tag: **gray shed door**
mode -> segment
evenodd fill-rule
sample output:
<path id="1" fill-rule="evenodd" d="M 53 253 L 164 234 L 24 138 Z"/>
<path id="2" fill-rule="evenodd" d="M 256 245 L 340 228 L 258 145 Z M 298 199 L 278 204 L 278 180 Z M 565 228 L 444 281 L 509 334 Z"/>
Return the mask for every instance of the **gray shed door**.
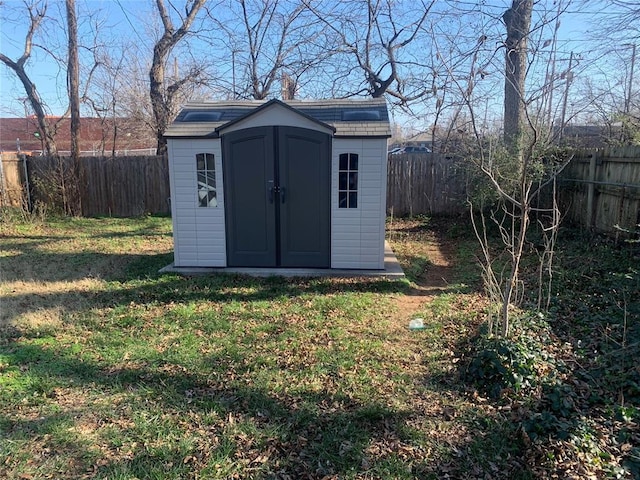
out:
<path id="1" fill-rule="evenodd" d="M 235 131 L 223 136 L 223 151 L 227 244 L 227 261 L 229 266 L 280 267 L 306 267 L 329 268 L 330 261 L 330 136 L 316 131 L 294 127 L 258 127 Z"/>

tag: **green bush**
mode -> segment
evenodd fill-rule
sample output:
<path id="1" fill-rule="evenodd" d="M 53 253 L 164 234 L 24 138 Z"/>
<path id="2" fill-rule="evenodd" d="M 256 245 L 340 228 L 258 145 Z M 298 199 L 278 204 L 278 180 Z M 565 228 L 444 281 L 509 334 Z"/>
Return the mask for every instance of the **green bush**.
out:
<path id="1" fill-rule="evenodd" d="M 524 394 L 549 381 L 547 377 L 540 374 L 543 364 L 554 361 L 545 348 L 551 340 L 549 326 L 540 316 L 515 318 L 512 329 L 513 334 L 508 337 L 496 337 L 482 333 L 476 337 L 472 343 L 469 361 L 464 372 L 465 378 L 479 390 L 494 398 L 498 398 L 506 391 L 511 391 L 517 394 Z M 545 370 L 555 372 L 555 368 Z"/>
<path id="2" fill-rule="evenodd" d="M 530 387 L 536 383 L 535 355 L 527 350 L 525 346 L 514 341 L 510 338 L 486 338 L 481 341 L 468 366 L 466 375 L 478 389 L 495 398 L 500 396 L 503 390 L 510 389 L 519 392 Z"/>

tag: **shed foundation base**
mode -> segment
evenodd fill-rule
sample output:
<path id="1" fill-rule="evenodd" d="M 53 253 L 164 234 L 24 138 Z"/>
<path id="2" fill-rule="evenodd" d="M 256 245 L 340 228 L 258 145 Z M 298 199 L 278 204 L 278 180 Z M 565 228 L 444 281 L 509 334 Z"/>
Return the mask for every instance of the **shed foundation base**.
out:
<path id="1" fill-rule="evenodd" d="M 387 242 L 385 242 L 385 261 L 383 270 L 357 269 L 326 269 L 304 268 L 263 268 L 241 267 L 177 267 L 172 263 L 160 269 L 160 273 L 177 273 L 183 275 L 203 275 L 221 273 L 240 274 L 258 277 L 280 276 L 283 277 L 368 277 L 391 278 L 404 278 L 404 273 L 394 253 Z"/>

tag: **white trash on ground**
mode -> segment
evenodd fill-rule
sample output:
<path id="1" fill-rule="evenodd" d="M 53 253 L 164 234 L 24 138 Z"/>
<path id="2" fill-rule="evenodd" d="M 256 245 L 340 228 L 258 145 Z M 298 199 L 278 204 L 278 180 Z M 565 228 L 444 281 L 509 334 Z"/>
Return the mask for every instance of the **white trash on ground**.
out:
<path id="1" fill-rule="evenodd" d="M 424 320 L 421 318 L 414 318 L 416 319 L 412 319 L 409 323 L 409 329 L 412 330 L 421 330 L 425 328 L 424 325 Z"/>

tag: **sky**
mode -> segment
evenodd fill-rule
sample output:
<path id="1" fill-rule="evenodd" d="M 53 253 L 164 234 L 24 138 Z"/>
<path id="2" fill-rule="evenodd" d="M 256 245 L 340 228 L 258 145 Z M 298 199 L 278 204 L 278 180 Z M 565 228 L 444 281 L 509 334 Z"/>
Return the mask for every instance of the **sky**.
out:
<path id="1" fill-rule="evenodd" d="M 42 98 L 46 103 L 52 115 L 60 115 L 66 110 L 68 102 L 66 98 L 66 73 L 60 68 L 60 64 L 55 61 L 39 47 L 35 47 L 26 69 Z M 108 31 L 117 36 L 130 36 L 134 26 L 143 18 L 143 13 L 148 7 L 148 2 L 144 0 L 78 0 L 79 8 L 97 10 Z M 0 51 L 14 61 L 22 55 L 27 27 L 26 17 L 16 19 L 16 13 L 10 10 L 22 7 L 22 0 L 6 0 L 3 6 L 0 2 L 1 20 L 0 35 Z M 14 73 L 4 65 L 0 65 L 0 116 L 17 116 L 24 115 L 24 89 Z M 54 19 L 46 21 L 47 35 L 38 35 L 33 42 L 48 47 L 55 44 L 62 47 L 58 51 L 64 51 L 66 40 L 64 26 L 65 19 L 64 2 L 57 1 L 48 6 L 47 14 Z M 79 19 L 79 36 L 89 35 L 93 27 Z M 6 14 L 11 18 L 11 22 L 4 21 Z M 51 35 L 56 30 L 59 35 Z"/>
<path id="2" fill-rule="evenodd" d="M 81 18 L 86 11 L 97 12 L 92 20 L 102 23 L 98 30 L 104 35 L 107 31 L 104 41 L 108 42 L 112 39 L 131 38 L 138 44 L 150 44 L 149 23 L 148 19 L 153 17 L 151 0 L 78 0 L 80 37 L 89 38 L 94 27 L 92 23 Z M 587 55 L 594 41 L 588 37 L 591 21 L 596 18 L 605 23 L 613 12 L 609 10 L 603 10 L 603 2 L 595 1 L 586 2 L 580 1 L 569 7 L 568 12 L 563 14 L 559 34 L 559 60 L 567 62 L 570 52 L 575 51 L 574 64 L 575 69 L 583 58 L 578 54 Z M 45 101 L 51 114 L 60 115 L 67 107 L 65 70 L 40 48 L 35 48 L 27 69 L 41 96 Z M 27 24 L 13 10 L 22 3 L 17 0 L 8 0 L 0 4 L 0 52 L 15 60 L 21 53 Z M 23 116 L 29 109 L 25 109 L 24 92 L 14 73 L 0 64 L 0 116 Z M 65 52 L 64 23 L 64 2 L 53 2 L 47 13 L 54 19 L 48 20 L 46 32 L 36 38 L 37 43 L 59 52 Z M 494 12 L 497 16 L 509 6 L 510 0 L 481 0 L 476 2 L 471 0 L 460 4 L 482 4 L 486 12 Z M 540 0 L 545 8 L 553 9 L 556 2 Z M 446 8 L 447 1 L 439 0 L 437 4 L 438 8 Z M 623 47 L 619 55 L 626 54 Z"/>

